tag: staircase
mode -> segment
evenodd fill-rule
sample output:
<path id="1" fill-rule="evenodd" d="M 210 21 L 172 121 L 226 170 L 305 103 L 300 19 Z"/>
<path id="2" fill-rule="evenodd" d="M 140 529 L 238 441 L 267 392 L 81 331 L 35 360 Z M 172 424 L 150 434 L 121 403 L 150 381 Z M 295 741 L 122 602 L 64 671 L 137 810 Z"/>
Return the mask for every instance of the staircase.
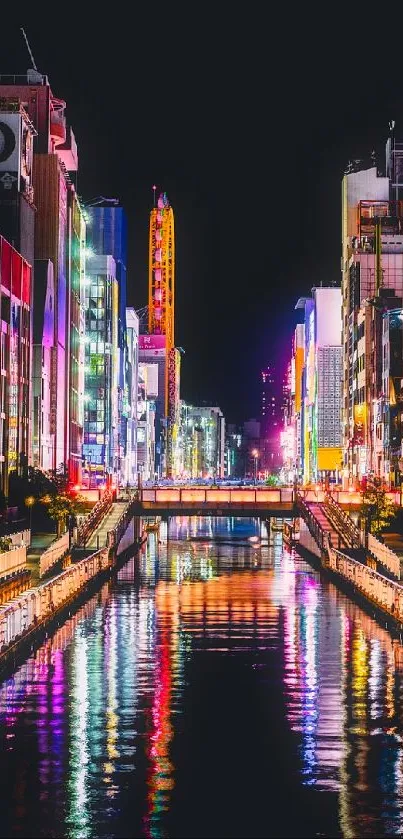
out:
<path id="1" fill-rule="evenodd" d="M 341 533 L 336 528 L 326 513 L 325 505 L 317 502 L 309 502 L 305 505 L 310 509 L 311 514 L 318 524 L 322 533 L 328 536 L 331 546 L 337 549 L 347 547 L 346 542 Z"/>
<path id="2" fill-rule="evenodd" d="M 107 543 L 107 533 L 114 529 L 124 510 L 124 506 L 121 501 L 113 503 L 93 534 L 90 537 L 86 543 L 86 548 L 96 550 L 105 547 Z"/>

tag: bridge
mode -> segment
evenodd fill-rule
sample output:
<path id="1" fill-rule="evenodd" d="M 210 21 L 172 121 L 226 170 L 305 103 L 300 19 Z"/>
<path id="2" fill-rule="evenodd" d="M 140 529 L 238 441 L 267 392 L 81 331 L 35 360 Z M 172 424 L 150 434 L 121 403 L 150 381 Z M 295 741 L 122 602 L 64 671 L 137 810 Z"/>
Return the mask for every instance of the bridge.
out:
<path id="1" fill-rule="evenodd" d="M 137 497 L 133 504 L 134 515 L 147 516 L 157 515 L 174 516 L 192 516 L 196 515 L 219 516 L 233 515 L 246 517 L 255 516 L 263 516 L 290 517 L 295 513 L 295 491 L 291 488 L 268 489 L 264 488 L 215 488 L 171 487 L 163 488 L 142 489 L 137 493 Z"/>

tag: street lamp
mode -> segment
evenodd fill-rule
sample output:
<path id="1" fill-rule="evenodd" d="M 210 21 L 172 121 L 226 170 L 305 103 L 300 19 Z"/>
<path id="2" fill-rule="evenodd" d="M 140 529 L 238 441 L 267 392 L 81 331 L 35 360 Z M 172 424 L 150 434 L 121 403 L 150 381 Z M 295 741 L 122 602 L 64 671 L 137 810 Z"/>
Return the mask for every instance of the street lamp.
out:
<path id="1" fill-rule="evenodd" d="M 256 486 L 257 480 L 257 464 L 259 456 L 259 452 L 257 449 L 253 449 L 251 453 L 253 458 L 254 458 L 254 483 Z"/>
<path id="2" fill-rule="evenodd" d="M 30 538 L 30 542 L 32 542 L 32 507 L 35 503 L 35 497 L 33 496 L 29 496 L 25 498 L 25 505 L 29 508 L 29 512 Z"/>

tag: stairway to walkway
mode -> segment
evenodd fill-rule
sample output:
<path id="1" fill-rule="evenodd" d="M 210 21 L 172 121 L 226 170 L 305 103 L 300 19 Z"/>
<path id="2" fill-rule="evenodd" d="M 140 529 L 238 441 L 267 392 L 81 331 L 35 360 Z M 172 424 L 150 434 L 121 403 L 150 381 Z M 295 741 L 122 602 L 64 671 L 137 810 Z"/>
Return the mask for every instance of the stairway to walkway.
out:
<path id="1" fill-rule="evenodd" d="M 310 509 L 311 513 L 319 524 L 323 531 L 329 534 L 330 544 L 337 549 L 347 547 L 345 541 L 340 533 L 336 529 L 326 514 L 323 504 L 316 502 L 307 502 L 306 506 Z"/>
<path id="2" fill-rule="evenodd" d="M 87 541 L 85 547 L 87 549 L 92 549 L 96 550 L 105 547 L 107 542 L 107 533 L 114 528 L 124 511 L 126 505 L 121 502 L 114 502 L 100 523 L 97 528 Z"/>

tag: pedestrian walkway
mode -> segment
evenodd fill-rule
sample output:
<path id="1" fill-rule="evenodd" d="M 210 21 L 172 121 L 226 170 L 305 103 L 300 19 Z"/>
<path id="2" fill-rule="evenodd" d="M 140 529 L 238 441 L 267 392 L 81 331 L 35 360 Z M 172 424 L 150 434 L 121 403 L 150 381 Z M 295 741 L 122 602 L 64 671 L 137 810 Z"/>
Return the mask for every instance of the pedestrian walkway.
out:
<path id="1" fill-rule="evenodd" d="M 41 555 L 57 537 L 56 533 L 37 533 L 32 535 L 31 545 L 27 551 L 27 568 L 31 573 L 31 582 L 32 586 L 38 585 L 40 578 L 39 568 Z"/>
<path id="2" fill-rule="evenodd" d="M 107 533 L 112 530 L 113 530 L 125 509 L 125 505 L 121 502 L 115 502 L 111 506 L 106 515 L 102 520 L 98 527 L 90 537 L 86 543 L 85 548 L 97 550 L 105 547 L 107 542 Z"/>

